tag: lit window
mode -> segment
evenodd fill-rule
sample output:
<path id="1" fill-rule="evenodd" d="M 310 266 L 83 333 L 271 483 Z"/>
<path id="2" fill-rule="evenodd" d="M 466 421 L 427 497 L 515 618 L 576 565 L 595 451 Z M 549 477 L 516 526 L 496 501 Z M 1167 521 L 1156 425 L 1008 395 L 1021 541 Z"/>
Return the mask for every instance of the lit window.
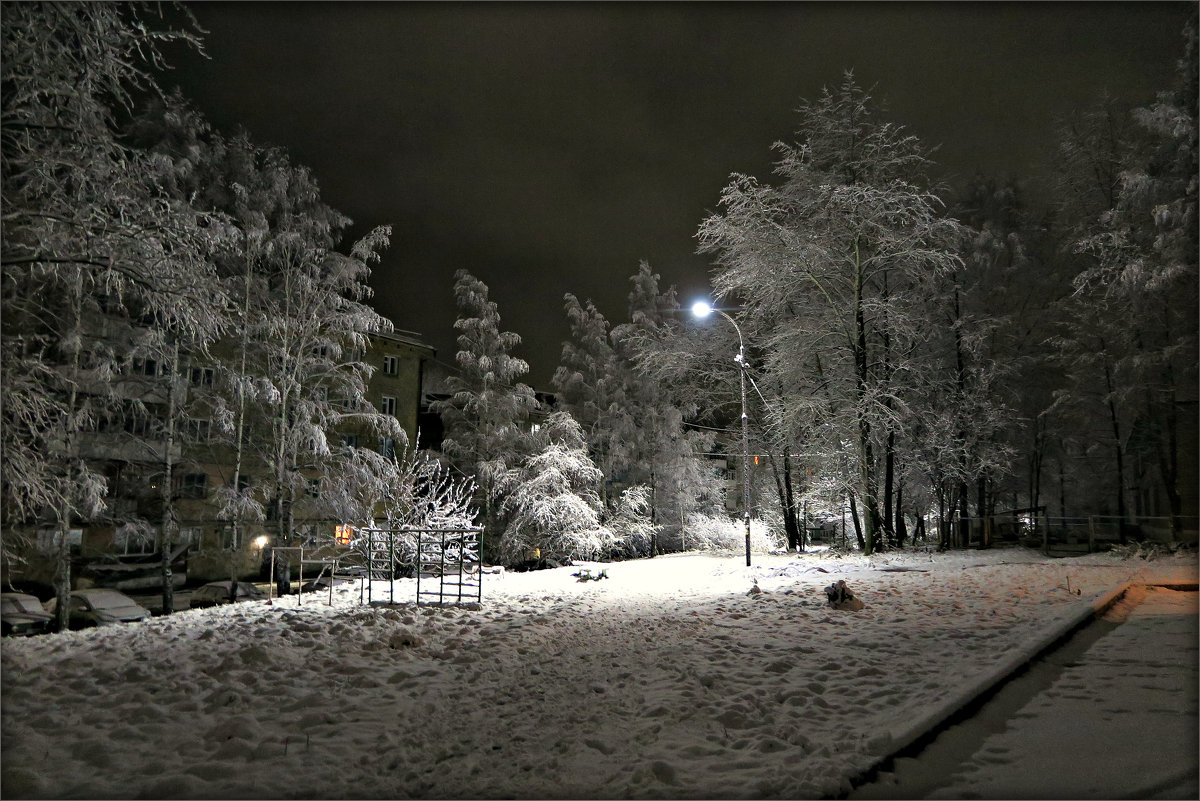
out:
<path id="1" fill-rule="evenodd" d="M 348 525 L 339 524 L 335 526 L 335 540 L 337 544 L 347 546 L 350 544 L 354 534 L 354 528 Z"/>

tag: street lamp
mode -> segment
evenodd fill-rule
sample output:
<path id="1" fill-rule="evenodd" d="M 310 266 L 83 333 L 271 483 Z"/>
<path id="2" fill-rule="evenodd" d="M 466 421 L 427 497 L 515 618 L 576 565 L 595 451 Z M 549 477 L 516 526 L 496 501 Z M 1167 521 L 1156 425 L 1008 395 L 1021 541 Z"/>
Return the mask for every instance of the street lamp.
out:
<path id="1" fill-rule="evenodd" d="M 269 576 L 267 605 L 273 605 L 273 596 L 275 565 L 275 549 L 272 548 L 270 554 L 270 569 Z M 270 541 L 268 537 L 264 535 L 259 535 L 253 542 L 253 546 L 259 550 L 261 556 L 262 551 L 266 548 Z"/>
<path id="2" fill-rule="evenodd" d="M 734 362 L 739 365 L 741 404 L 741 415 L 743 460 L 742 464 L 743 480 L 746 566 L 751 566 L 750 494 L 749 461 L 749 445 L 746 384 L 746 374 L 747 366 L 745 358 L 744 343 L 740 328 L 732 317 L 720 309 L 712 307 L 708 302 L 701 300 L 691 306 L 692 315 L 699 319 L 704 319 L 714 312 L 718 313 L 732 324 L 739 338 L 739 350 Z"/>

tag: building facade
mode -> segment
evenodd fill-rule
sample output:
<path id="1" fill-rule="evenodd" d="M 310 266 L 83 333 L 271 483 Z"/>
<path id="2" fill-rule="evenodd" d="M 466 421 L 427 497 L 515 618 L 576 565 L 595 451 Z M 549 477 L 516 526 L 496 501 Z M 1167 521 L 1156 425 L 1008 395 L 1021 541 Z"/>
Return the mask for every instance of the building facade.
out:
<path id="1" fill-rule="evenodd" d="M 80 455 L 99 468 L 107 480 L 106 508 L 101 517 L 72 527 L 69 538 L 76 584 L 82 581 L 130 589 L 159 584 L 157 537 L 163 518 L 164 465 L 171 464 L 171 495 L 179 537 L 174 547 L 176 582 L 258 577 L 265 557 L 255 539 L 278 529 L 278 510 L 268 504 L 266 520 L 236 529 L 220 517 L 219 489 L 231 486 L 236 472 L 240 487 L 253 487 L 270 479 L 269 468 L 256 448 L 244 446 L 241 466 L 228 436 L 218 435 L 218 415 L 228 415 L 228 401 L 221 398 L 218 369 L 203 360 L 184 357 L 176 364 L 174 406 L 163 387 L 169 385 L 170 368 L 149 359 L 135 360 L 117 384 L 121 399 L 113 411 L 82 438 Z M 373 410 L 396 418 L 410 444 L 416 441 L 424 366 L 436 353 L 414 333 L 399 331 L 372 335 L 361 361 L 373 368 L 363 396 Z M 29 537 L 31 548 L 18 572 L 5 564 L 5 579 L 30 584 L 50 584 L 53 576 L 53 530 L 40 527 Z M 350 416 L 333 431 L 343 444 L 398 454 L 405 443 L 376 436 L 369 427 Z M 296 517 L 296 532 L 318 540 L 342 521 Z M 259 445 L 269 421 L 250 422 L 242 431 L 243 446 Z M 322 491 L 316 478 L 307 490 L 314 497 Z M 170 408 L 176 408 L 173 427 L 167 425 Z"/>

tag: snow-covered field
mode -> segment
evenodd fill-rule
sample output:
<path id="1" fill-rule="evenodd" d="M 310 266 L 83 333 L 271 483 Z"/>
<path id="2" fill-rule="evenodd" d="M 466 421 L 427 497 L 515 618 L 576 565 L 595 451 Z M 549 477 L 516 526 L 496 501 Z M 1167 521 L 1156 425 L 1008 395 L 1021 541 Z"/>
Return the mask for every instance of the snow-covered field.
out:
<path id="1" fill-rule="evenodd" d="M 2 643 L 2 795 L 7 798 L 453 797 L 584 798 L 657 797 L 819 797 L 847 789 L 847 778 L 871 764 L 998 668 L 1035 650 L 1060 628 L 1127 581 L 1197 581 L 1196 553 L 1146 560 L 1103 555 L 1053 560 L 1018 548 L 986 551 L 837 558 L 824 553 L 757 556 L 749 569 L 741 556 L 692 554 L 585 567 L 608 570 L 608 579 L 580 583 L 572 575 L 578 567 L 485 578 L 482 609 L 413 607 L 413 581 L 396 582 L 397 597 L 410 602 L 395 608 L 360 607 L 358 585 L 338 587 L 332 608 L 325 594 L 188 612 L 137 624 Z M 866 605 L 856 613 L 829 609 L 822 589 L 842 577 Z M 1137 647 L 1148 654 L 1156 646 L 1152 632 Z"/>

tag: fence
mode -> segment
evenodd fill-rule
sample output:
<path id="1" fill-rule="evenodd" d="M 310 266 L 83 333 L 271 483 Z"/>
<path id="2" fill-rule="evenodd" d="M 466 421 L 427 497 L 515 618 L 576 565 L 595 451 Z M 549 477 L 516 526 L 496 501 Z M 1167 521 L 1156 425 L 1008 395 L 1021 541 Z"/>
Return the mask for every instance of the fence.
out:
<path id="1" fill-rule="evenodd" d="M 953 521 L 952 526 L 962 545 L 969 547 L 986 547 L 1007 542 L 1017 542 L 1040 549 L 1047 555 L 1065 555 L 1097 552 L 1110 549 L 1124 538 L 1127 542 L 1144 541 L 1166 544 L 1196 545 L 1198 519 L 1194 517 L 1175 518 L 1167 517 L 1144 517 L 1122 520 L 1119 516 L 1097 515 L 1069 517 L 1055 517 L 1039 513 L 1015 516 L 1009 514 Z"/>

